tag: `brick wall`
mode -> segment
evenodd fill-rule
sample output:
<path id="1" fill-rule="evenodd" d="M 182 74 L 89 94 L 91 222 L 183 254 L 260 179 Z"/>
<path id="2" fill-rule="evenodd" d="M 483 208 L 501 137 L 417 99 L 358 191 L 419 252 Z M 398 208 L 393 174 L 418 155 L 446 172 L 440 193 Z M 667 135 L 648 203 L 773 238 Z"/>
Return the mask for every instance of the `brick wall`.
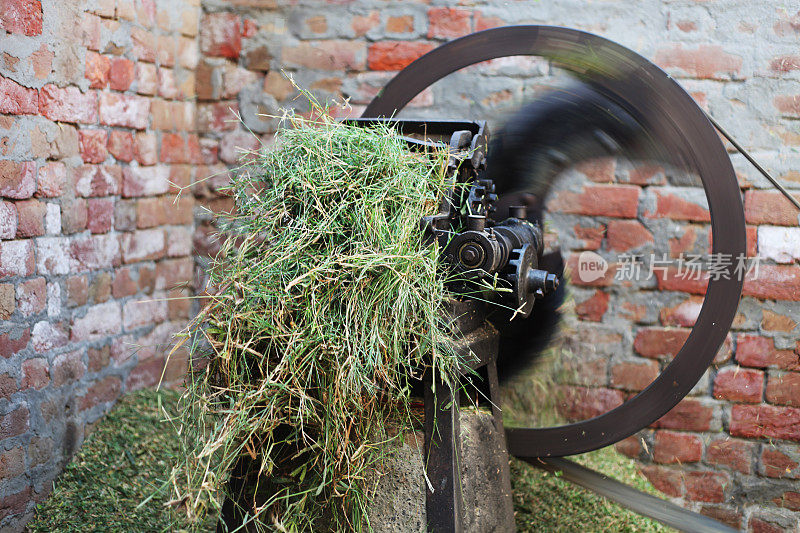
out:
<path id="1" fill-rule="evenodd" d="M 233 2 L 204 1 L 198 72 L 198 127 L 208 164 L 231 164 L 237 147 L 257 145 L 236 122 L 225 122 L 229 109 L 240 109 L 247 126 L 267 140 L 275 122 L 254 117 L 251 112 L 273 113 L 282 106 L 304 112 L 308 108 L 279 70 L 283 69 L 319 98 L 349 99 L 350 109 L 334 109 L 338 115 L 358 114 L 394 72 L 445 40 L 498 25 L 528 23 L 565 25 L 599 33 L 632 48 L 662 66 L 790 188 L 800 188 L 799 124 L 800 11 L 768 2 L 671 0 L 630 3 L 622 0 L 549 2 L 449 1 L 299 1 L 241 0 Z M 793 209 L 737 154 L 732 154 L 743 192 L 747 214 L 748 254 L 762 256 L 760 280 L 748 282 L 733 329 L 710 371 L 687 399 L 651 428 L 617 446 L 640 463 L 646 476 L 667 496 L 737 527 L 761 532 L 797 528 L 800 505 L 800 387 L 800 346 L 795 326 L 800 320 L 800 232 Z M 672 258 L 683 252 L 707 252 L 709 245 L 708 211 L 698 181 L 678 185 L 663 168 L 624 166 L 613 161 L 597 161 L 573 171 L 551 203 L 562 246 L 572 262 L 581 250 L 593 250 L 611 261 L 622 252 L 666 251 Z M 667 280 L 634 290 L 584 285 L 574 279 L 577 345 L 583 348 L 579 365 L 593 378 L 578 389 L 565 415 L 581 418 L 617 405 L 651 382 L 680 346 L 697 316 L 705 284 Z M 560 75 L 557 70 L 541 59 L 516 58 L 495 61 L 459 72 L 418 96 L 405 116 L 494 118 Z"/>
<path id="2" fill-rule="evenodd" d="M 53 479 L 81 443 L 85 435 L 121 393 L 157 383 L 164 367 L 164 344 L 189 316 L 188 300 L 170 299 L 187 294 L 185 288 L 173 288 L 192 279 L 193 195 L 187 194 L 175 205 L 173 185 L 189 185 L 201 153 L 195 132 L 194 71 L 197 60 L 198 3 L 190 0 L 126 0 L 64 1 L 8 0 L 0 4 L 0 321 L 0 531 L 15 530 L 31 516 L 34 504 L 47 496 Z M 183 368 L 178 358 L 166 371 L 166 381 L 177 380 Z"/>
<path id="3" fill-rule="evenodd" d="M 7 0 L 0 7 L 0 166 L 0 312 L 4 321 L 0 335 L 0 520 L 0 527 L 21 523 L 94 421 L 124 391 L 156 382 L 163 366 L 163 343 L 191 312 L 187 300 L 162 298 L 183 295 L 195 262 L 199 273 L 214 246 L 208 212 L 228 208 L 231 201 L 216 192 L 241 149 L 268 143 L 277 121 L 267 116 L 285 107 L 308 111 L 281 68 L 320 98 L 349 99 L 350 107 L 336 113 L 357 115 L 394 72 L 443 41 L 474 31 L 508 23 L 558 24 L 597 32 L 630 47 L 663 66 L 792 189 L 800 188 L 797 148 L 800 144 L 799 40 L 800 12 L 788 5 L 738 0 L 552 1 L 246 0 L 127 0 Z M 800 235 L 792 209 L 737 155 L 733 155 L 745 198 L 750 252 L 764 257 L 763 282 L 749 284 L 728 342 L 691 397 L 651 428 L 617 447 L 640 462 L 646 475 L 666 495 L 739 527 L 771 532 L 797 526 L 799 508 L 800 406 L 797 324 L 800 320 Z M 579 168 L 570 179 L 572 197 L 563 202 L 557 225 L 568 253 L 590 249 L 606 256 L 657 245 L 674 253 L 708 248 L 708 222 L 696 188 L 675 185 L 659 168 L 630 169 L 609 161 Z M 584 342 L 596 349 L 583 364 L 601 378 L 583 386 L 594 397 L 620 401 L 646 385 L 669 360 L 671 347 L 695 320 L 699 287 L 672 282 L 645 293 L 621 293 L 606 287 L 575 286 L 576 318 Z M 420 95 L 405 115 L 493 118 L 560 74 L 544 60 L 519 58 L 496 61 L 458 73 Z M 599 208 L 608 195 L 631 199 L 614 212 Z M 172 204 L 174 188 L 209 176 Z M 242 113 L 244 126 L 233 119 L 231 110 Z M 167 377 L 179 377 L 178 360 Z"/>

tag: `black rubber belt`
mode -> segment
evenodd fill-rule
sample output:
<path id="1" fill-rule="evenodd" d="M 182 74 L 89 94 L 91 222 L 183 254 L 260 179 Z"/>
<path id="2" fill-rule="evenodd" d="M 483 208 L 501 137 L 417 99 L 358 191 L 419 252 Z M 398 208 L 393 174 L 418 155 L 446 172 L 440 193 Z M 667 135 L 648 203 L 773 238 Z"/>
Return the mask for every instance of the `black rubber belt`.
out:
<path id="1" fill-rule="evenodd" d="M 563 458 L 524 458 L 526 462 L 541 469 L 554 473 L 561 473 L 561 478 L 576 484 L 639 514 L 653 519 L 678 530 L 694 533 L 734 533 L 738 531 L 711 518 L 688 510 L 670 502 L 642 492 L 605 475 Z"/>

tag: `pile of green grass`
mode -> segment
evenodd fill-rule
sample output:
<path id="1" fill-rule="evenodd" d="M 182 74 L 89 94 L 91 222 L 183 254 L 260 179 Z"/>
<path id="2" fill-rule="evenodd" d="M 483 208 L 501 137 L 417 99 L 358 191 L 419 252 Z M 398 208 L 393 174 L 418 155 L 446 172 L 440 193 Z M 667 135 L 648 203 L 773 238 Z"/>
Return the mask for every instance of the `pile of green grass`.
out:
<path id="1" fill-rule="evenodd" d="M 314 121 L 292 117 L 276 134 L 276 147 L 245 154 L 246 164 L 234 172 L 227 192 L 235 199 L 235 211 L 218 217 L 223 246 L 210 271 L 211 300 L 185 334 L 191 345 L 193 369 L 182 404 L 183 459 L 175 470 L 176 496 L 194 519 L 216 512 L 230 473 L 246 462 L 253 493 L 246 496 L 252 523 L 259 530 L 313 531 L 325 527 L 336 531 L 368 529 L 366 511 L 375 482 L 371 473 L 392 439 L 400 438 L 412 420 L 408 408 L 410 372 L 427 370 L 452 382 L 458 362 L 443 321 L 445 293 L 438 246 L 423 242 L 420 220 L 436 211 L 447 185 L 445 152 L 414 153 L 397 133 L 384 125 L 368 129 L 337 123 L 319 109 Z"/>
<path id="2" fill-rule="evenodd" d="M 164 417 L 176 411 L 179 393 L 172 391 L 143 390 L 123 397 L 114 408 L 98 425 L 55 483 L 52 495 L 39 506 L 29 528 L 32 533 L 61 532 L 134 532 L 185 531 L 192 527 L 199 531 L 210 533 L 215 530 L 216 516 L 211 514 L 200 526 L 190 524 L 186 514 L 166 503 L 171 499 L 164 482 L 180 451 L 174 428 Z M 512 477 L 517 531 L 573 531 L 604 533 L 608 531 L 633 532 L 668 531 L 664 526 L 628 511 L 558 477 L 534 468 L 520 461 L 512 460 Z M 658 494 L 638 472 L 632 462 L 611 447 L 575 458 L 581 463 L 652 494 Z"/>

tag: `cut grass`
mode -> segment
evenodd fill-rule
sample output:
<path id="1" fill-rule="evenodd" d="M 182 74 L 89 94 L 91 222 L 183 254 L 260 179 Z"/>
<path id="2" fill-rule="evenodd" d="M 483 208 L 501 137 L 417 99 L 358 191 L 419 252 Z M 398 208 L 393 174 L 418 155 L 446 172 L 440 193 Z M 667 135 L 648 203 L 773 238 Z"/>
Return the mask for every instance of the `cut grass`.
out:
<path id="1" fill-rule="evenodd" d="M 511 471 L 516 523 L 518 531 L 577 532 L 609 531 L 618 532 L 666 532 L 674 530 L 653 520 L 639 515 L 559 477 L 512 458 Z M 613 446 L 569 458 L 580 464 L 652 495 L 660 496 L 654 487 L 639 473 L 631 460 L 617 452 Z"/>
<path id="2" fill-rule="evenodd" d="M 177 410 L 178 392 L 145 390 L 126 395 L 99 424 L 56 482 L 52 495 L 37 508 L 36 516 L 29 526 L 31 532 L 136 532 L 181 531 L 189 527 L 185 516 L 164 506 L 168 499 L 166 492 L 158 492 L 179 450 L 176 435 L 159 407 L 158 397 L 169 414 Z M 670 531 L 666 527 L 628 511 L 568 482 L 516 460 L 512 460 L 512 480 L 518 531 L 645 532 Z M 582 464 L 652 494 L 658 494 L 638 472 L 632 462 L 611 447 L 574 458 Z M 202 524 L 201 531 L 214 532 L 216 517 L 212 515 Z M 144 505 L 136 507 L 154 492 L 156 496 Z"/>
<path id="3" fill-rule="evenodd" d="M 385 125 L 364 128 L 338 123 L 319 108 L 313 121 L 290 115 L 276 133 L 274 146 L 249 153 L 224 190 L 234 198 L 235 210 L 217 215 L 221 249 L 208 272 L 210 280 L 208 304 L 191 323 L 182 339 L 191 345 L 191 368 L 179 421 L 185 446 L 174 470 L 176 496 L 197 519 L 219 508 L 221 492 L 231 493 L 230 502 L 242 508 L 225 513 L 230 524 L 245 522 L 256 531 L 371 530 L 365 512 L 374 491 L 371 474 L 390 442 L 411 426 L 409 403 L 411 373 L 427 371 L 449 383 L 455 382 L 460 361 L 450 341 L 443 307 L 446 294 L 438 243 L 426 244 L 419 221 L 436 212 L 449 186 L 447 155 L 444 150 L 412 151 L 398 132 Z"/>
<path id="4" fill-rule="evenodd" d="M 169 493 L 165 485 L 179 449 L 175 432 L 165 420 L 165 415 L 159 405 L 159 398 L 168 412 L 174 413 L 179 393 L 175 391 L 163 391 L 143 390 L 124 397 L 85 440 L 84 444 L 56 481 L 51 496 L 37 507 L 35 518 L 28 526 L 31 532 L 87 532 L 180 531 L 186 524 L 185 517 L 165 506 Z M 137 507 L 152 495 L 147 504 Z"/>

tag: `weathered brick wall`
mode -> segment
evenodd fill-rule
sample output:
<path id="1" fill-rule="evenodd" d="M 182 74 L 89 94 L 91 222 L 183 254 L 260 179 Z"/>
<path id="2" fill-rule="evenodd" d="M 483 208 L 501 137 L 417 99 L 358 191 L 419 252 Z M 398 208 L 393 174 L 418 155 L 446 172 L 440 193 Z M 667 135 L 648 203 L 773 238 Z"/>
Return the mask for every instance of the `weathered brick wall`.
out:
<path id="1" fill-rule="evenodd" d="M 393 73 L 445 40 L 497 25 L 527 23 L 564 25 L 600 33 L 649 57 L 677 78 L 692 95 L 792 189 L 800 188 L 799 124 L 800 16 L 796 6 L 768 2 L 668 0 L 587 2 L 583 0 L 525 2 L 475 1 L 343 1 L 207 0 L 203 2 L 198 70 L 198 126 L 206 164 L 217 170 L 235 162 L 237 146 L 248 148 L 259 145 L 238 123 L 229 121 L 229 109 L 240 110 L 246 125 L 268 142 L 275 120 L 255 118 L 253 111 L 270 114 L 285 106 L 305 112 L 307 105 L 281 73 L 282 69 L 320 98 L 347 99 L 352 107 L 336 113 L 357 115 Z M 744 197 L 748 229 L 748 254 L 762 257 L 759 279 L 748 281 L 733 329 L 715 363 L 688 398 L 651 428 L 617 446 L 642 464 L 645 475 L 663 492 L 690 507 L 741 528 L 757 531 L 778 531 L 798 528 L 800 461 L 800 347 L 795 325 L 800 321 L 800 235 L 794 210 L 738 155 L 732 154 Z M 554 217 L 567 255 L 590 249 L 612 261 L 622 252 L 666 251 L 673 258 L 684 252 L 708 253 L 709 244 L 708 214 L 701 189 L 676 184 L 663 169 L 648 167 L 629 168 L 607 161 L 578 168 L 568 180 L 571 190 L 556 194 L 552 207 L 562 213 Z M 575 285 L 578 345 L 591 350 L 580 363 L 592 376 L 566 414 L 579 417 L 612 407 L 647 385 L 669 361 L 695 321 L 705 285 L 668 278 L 634 291 L 620 291 L 605 284 Z M 496 118 L 497 112 L 525 98 L 559 75 L 545 60 L 515 58 L 491 62 L 456 74 L 419 96 L 405 115 Z M 206 242 L 207 226 L 199 223 L 196 243 Z M 208 203 L 214 201 L 213 187 L 207 188 Z"/>
<path id="2" fill-rule="evenodd" d="M 46 0 L 9 0 L 0 2 L 0 234 L 0 480 L 0 531 L 16 530 L 30 517 L 34 504 L 47 496 L 51 482 L 93 425 L 121 393 L 157 383 L 164 367 L 164 342 L 187 321 L 189 300 L 173 299 L 188 293 L 174 286 L 192 279 L 193 197 L 188 193 L 175 205 L 172 185 L 189 185 L 201 153 L 195 132 L 194 71 L 197 60 L 198 3 L 190 0 Z M 166 370 L 166 381 L 177 380 L 184 364 L 178 359 Z"/>

